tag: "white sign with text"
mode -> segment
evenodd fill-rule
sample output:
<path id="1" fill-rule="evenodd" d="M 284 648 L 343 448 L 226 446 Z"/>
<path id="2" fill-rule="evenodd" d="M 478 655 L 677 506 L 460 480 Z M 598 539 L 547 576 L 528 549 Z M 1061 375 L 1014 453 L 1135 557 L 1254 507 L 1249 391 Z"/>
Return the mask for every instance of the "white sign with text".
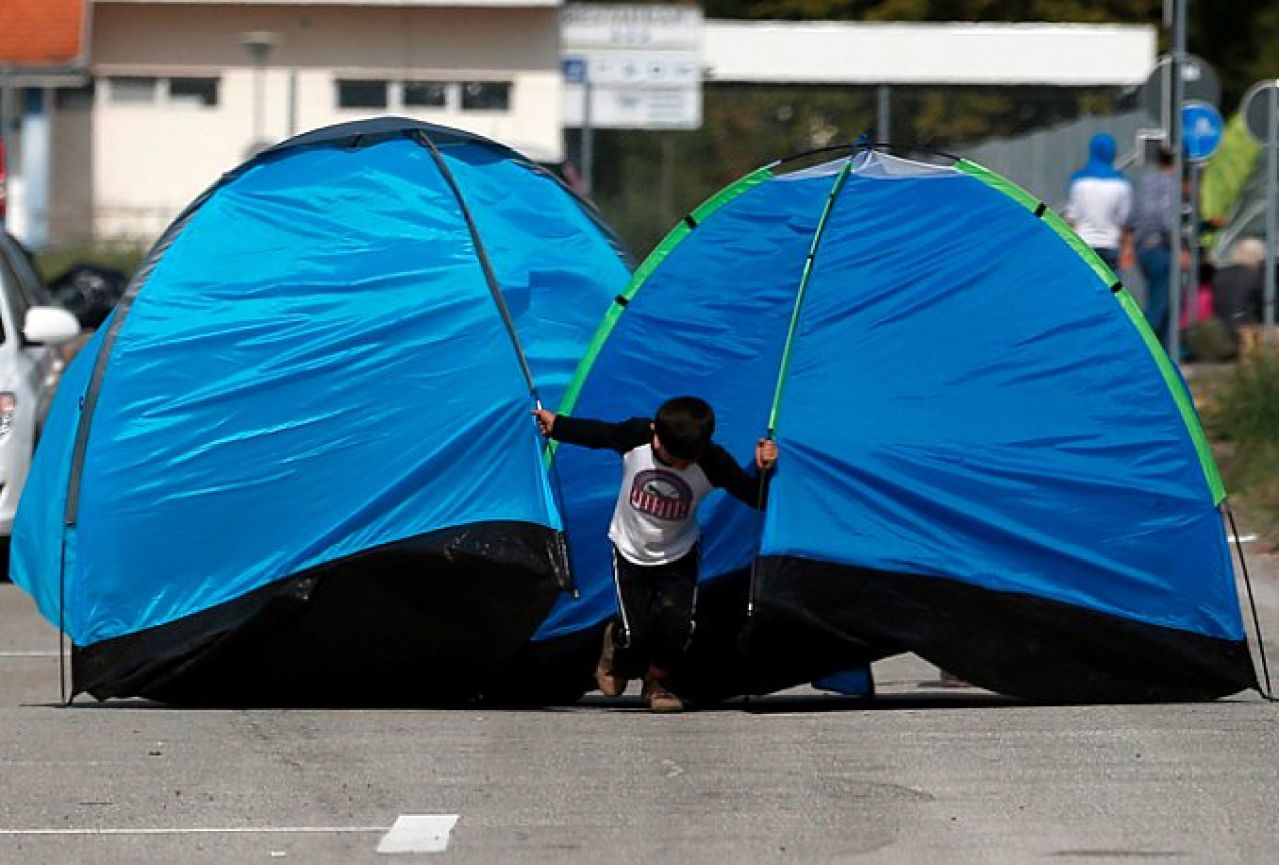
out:
<path id="1" fill-rule="evenodd" d="M 567 4 L 561 12 L 561 57 L 565 76 L 564 99 L 564 122 L 566 126 L 623 129 L 699 129 L 702 119 L 702 12 L 699 8 L 667 5 L 602 4 Z"/>

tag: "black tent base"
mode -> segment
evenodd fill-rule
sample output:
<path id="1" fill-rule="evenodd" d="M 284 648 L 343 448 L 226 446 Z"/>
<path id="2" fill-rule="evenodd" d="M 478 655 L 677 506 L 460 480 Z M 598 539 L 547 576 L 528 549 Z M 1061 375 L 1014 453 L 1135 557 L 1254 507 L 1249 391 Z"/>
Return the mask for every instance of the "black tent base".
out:
<path id="1" fill-rule="evenodd" d="M 700 587 L 695 630 L 685 663 L 671 686 L 692 703 L 704 705 L 744 695 L 766 694 L 811 682 L 835 672 L 910 651 L 977 686 L 1024 701 L 1059 704 L 1208 701 L 1258 685 L 1247 644 L 1147 624 L 1026 595 L 990 591 L 951 580 L 870 570 L 784 557 L 761 558 L 757 569 L 754 616 L 747 617 L 750 577 L 744 570 L 709 582 Z M 604 622 L 595 626 L 527 646 L 514 664 L 514 686 L 500 694 L 503 701 L 527 704 L 569 703 L 594 688 L 593 671 L 600 651 Z"/>
<path id="2" fill-rule="evenodd" d="M 1104 703 L 1207 701 L 1257 686 L 1257 679 L 1247 644 L 1139 622 L 1025 594 L 991 591 L 952 580 L 872 570 L 787 557 L 765 557 L 759 561 L 753 634 L 772 641 L 798 631 L 812 631 L 910 651 L 973 684 L 1008 696 L 1039 703 Z"/>
<path id="3" fill-rule="evenodd" d="M 900 652 L 897 646 L 880 640 L 873 644 L 826 628 L 809 626 L 773 627 L 765 634 L 748 627 L 749 571 L 742 570 L 705 582 L 699 587 L 695 629 L 685 661 L 670 684 L 682 697 L 697 705 L 708 705 L 743 695 L 765 694 L 793 687 Z M 601 650 L 605 621 L 593 626 L 553 638 L 528 644 L 515 662 L 504 687 L 490 689 L 487 697 L 498 704 L 553 705 L 570 704 L 595 687 L 593 675 Z"/>
<path id="4" fill-rule="evenodd" d="M 387 545 L 289 577 L 224 604 L 168 624 L 76 649 L 73 654 L 73 688 L 99 698 L 140 697 L 185 706 L 428 706 L 465 704 L 482 694 L 492 680 L 499 680 L 550 608 L 558 592 L 555 534 L 547 528 L 521 523 L 497 522 L 471 525 Z"/>

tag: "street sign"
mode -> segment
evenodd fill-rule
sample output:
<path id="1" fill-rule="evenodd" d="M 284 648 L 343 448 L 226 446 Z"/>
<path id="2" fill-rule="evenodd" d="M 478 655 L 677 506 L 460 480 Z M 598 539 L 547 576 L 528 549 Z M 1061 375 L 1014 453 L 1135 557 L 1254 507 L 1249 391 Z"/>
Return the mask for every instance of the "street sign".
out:
<path id="1" fill-rule="evenodd" d="M 1268 141 L 1272 124 L 1272 118 L 1279 95 L 1279 79 L 1274 80 L 1263 80 L 1256 83 L 1245 94 L 1242 105 L 1242 111 L 1247 129 L 1256 139 L 1262 142 Z"/>
<path id="2" fill-rule="evenodd" d="M 1220 102 L 1221 90 L 1220 80 L 1216 72 L 1206 61 L 1192 54 L 1187 54 L 1181 66 L 1185 100 L 1203 102 L 1215 106 Z M 1142 88 L 1142 102 L 1147 113 L 1152 119 L 1159 120 L 1166 133 L 1169 121 L 1167 110 L 1170 101 L 1169 92 L 1171 88 L 1171 58 L 1164 54 L 1156 62 Z"/>
<path id="3" fill-rule="evenodd" d="M 587 80 L 587 62 L 585 58 L 577 57 L 563 57 L 561 61 L 563 80 L 569 84 L 585 84 Z"/>
<path id="4" fill-rule="evenodd" d="M 561 12 L 562 67 L 565 81 L 563 108 L 564 124 L 573 128 L 652 129 L 697 129 L 702 123 L 701 85 L 702 81 L 701 41 L 703 17 L 699 7 L 671 4 L 646 4 L 568 3 Z"/>
<path id="5" fill-rule="evenodd" d="M 1264 267 L 1265 279 L 1263 298 L 1263 318 L 1265 343 L 1269 346 L 1275 346 L 1276 307 L 1278 290 L 1276 269 L 1279 264 L 1279 79 L 1258 81 L 1244 95 L 1243 110 L 1248 131 L 1264 144 L 1266 159 L 1266 190 L 1265 194 L 1266 216 L 1266 255 Z"/>
<path id="6" fill-rule="evenodd" d="M 1197 101 L 1189 101 L 1182 105 L 1182 135 L 1186 158 L 1191 162 L 1202 162 L 1210 158 L 1217 150 L 1221 142 L 1224 130 L 1224 122 L 1222 116 L 1212 105 Z"/>

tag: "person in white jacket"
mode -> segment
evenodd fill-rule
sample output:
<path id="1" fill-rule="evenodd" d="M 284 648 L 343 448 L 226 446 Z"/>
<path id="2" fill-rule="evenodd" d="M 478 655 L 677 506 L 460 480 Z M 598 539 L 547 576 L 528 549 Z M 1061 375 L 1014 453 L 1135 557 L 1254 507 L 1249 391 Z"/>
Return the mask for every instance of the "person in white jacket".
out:
<path id="1" fill-rule="evenodd" d="M 1095 251 L 1113 272 L 1118 273 L 1121 264 L 1131 265 L 1131 242 L 1129 225 L 1133 204 L 1133 187 L 1129 180 L 1113 166 L 1117 143 L 1108 133 L 1098 133 L 1091 139 L 1088 160 L 1084 167 L 1072 175 L 1068 189 L 1068 200 L 1063 215 L 1083 241 Z"/>

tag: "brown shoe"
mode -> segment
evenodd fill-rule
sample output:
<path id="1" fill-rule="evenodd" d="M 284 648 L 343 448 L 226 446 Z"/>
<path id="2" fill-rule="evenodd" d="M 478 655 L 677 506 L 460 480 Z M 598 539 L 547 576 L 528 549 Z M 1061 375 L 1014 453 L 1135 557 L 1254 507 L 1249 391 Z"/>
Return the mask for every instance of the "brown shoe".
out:
<path id="1" fill-rule="evenodd" d="M 684 703 L 678 696 L 666 688 L 660 679 L 649 677 L 645 681 L 642 693 L 643 698 L 650 711 L 656 713 L 676 713 L 684 711 Z"/>
<path id="2" fill-rule="evenodd" d="M 615 645 L 613 638 L 614 625 L 611 621 L 606 628 L 604 635 L 601 653 L 595 672 L 595 679 L 598 689 L 606 696 L 614 697 L 623 694 L 629 681 L 625 678 L 616 674 L 613 668 Z"/>

